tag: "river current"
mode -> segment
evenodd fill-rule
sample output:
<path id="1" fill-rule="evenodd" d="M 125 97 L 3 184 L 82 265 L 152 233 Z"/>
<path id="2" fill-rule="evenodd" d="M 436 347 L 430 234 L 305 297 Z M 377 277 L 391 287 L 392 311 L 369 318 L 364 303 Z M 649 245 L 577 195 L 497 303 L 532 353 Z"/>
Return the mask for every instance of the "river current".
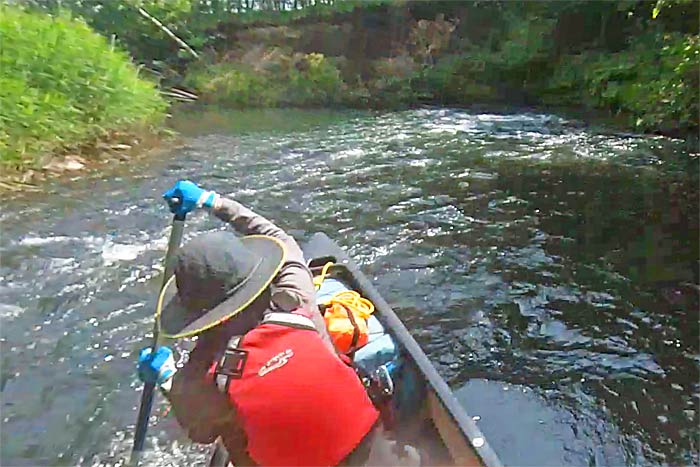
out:
<path id="1" fill-rule="evenodd" d="M 388 113 L 341 113 L 298 111 L 194 113 L 179 116 L 174 124 L 184 137 L 182 147 L 105 172 L 52 181 L 40 192 L 5 197 L 0 215 L 0 329 L 2 410 L 0 465 L 123 465 L 129 455 L 141 389 L 134 371 L 137 350 L 148 344 L 171 216 L 159 195 L 176 180 L 185 178 L 232 197 L 274 220 L 300 240 L 322 230 L 347 249 L 406 325 L 475 419 L 504 463 L 511 465 L 686 465 L 698 464 L 700 391 L 698 313 L 698 211 L 697 160 L 682 142 L 656 137 L 616 134 L 543 113 L 482 114 L 450 109 L 425 109 Z M 147 440 L 150 465 L 203 465 L 209 449 L 189 444 L 159 396 Z M 187 219 L 186 238 L 227 226 L 201 212 Z"/>

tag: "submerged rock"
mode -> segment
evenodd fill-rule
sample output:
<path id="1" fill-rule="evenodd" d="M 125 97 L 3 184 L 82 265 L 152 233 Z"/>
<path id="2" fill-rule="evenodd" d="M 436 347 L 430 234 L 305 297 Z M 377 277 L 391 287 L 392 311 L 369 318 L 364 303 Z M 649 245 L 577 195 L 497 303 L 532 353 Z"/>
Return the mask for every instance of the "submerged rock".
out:
<path id="1" fill-rule="evenodd" d="M 132 146 L 127 144 L 114 144 L 110 146 L 110 149 L 117 151 L 123 151 L 132 149 Z"/>
<path id="2" fill-rule="evenodd" d="M 53 159 L 47 164 L 41 168 L 46 171 L 62 173 L 62 172 L 82 170 L 84 167 L 85 169 L 86 161 L 82 157 L 74 155 L 70 155 L 60 160 Z"/>

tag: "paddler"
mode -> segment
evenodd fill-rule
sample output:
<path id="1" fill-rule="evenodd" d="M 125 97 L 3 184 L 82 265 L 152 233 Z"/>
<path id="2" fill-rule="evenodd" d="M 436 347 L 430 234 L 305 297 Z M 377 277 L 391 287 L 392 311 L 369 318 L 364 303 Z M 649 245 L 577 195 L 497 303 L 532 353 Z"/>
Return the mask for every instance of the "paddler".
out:
<path id="1" fill-rule="evenodd" d="M 175 276 L 166 289 L 169 298 L 158 317 L 161 333 L 170 338 L 197 336 L 196 345 L 184 366 L 177 371 L 171 348 L 161 346 L 153 354 L 148 347 L 139 354 L 139 377 L 158 384 L 169 399 L 177 420 L 194 442 L 210 444 L 221 437 L 234 465 L 287 466 L 398 465 L 402 462 L 392 451 L 380 418 L 357 375 L 337 354 L 315 303 L 315 290 L 300 247 L 293 238 L 271 222 L 235 201 L 203 189 L 189 181 L 178 181 L 164 196 L 174 214 L 184 214 L 202 207 L 233 227 L 242 237 L 223 231 L 205 233 L 185 244 L 176 255 Z"/>

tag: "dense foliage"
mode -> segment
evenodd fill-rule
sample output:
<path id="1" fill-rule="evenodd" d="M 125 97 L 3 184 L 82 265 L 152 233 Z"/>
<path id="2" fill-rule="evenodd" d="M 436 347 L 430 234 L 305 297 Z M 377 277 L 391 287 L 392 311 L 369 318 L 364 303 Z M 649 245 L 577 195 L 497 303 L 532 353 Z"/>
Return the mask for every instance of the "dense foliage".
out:
<path id="1" fill-rule="evenodd" d="M 199 94 L 201 102 L 214 102 L 233 107 L 314 106 L 392 107 L 429 103 L 449 105 L 496 104 L 580 108 L 606 112 L 638 130 L 680 134 L 695 134 L 698 127 L 698 94 L 700 66 L 699 4 L 696 0 L 623 0 L 616 2 L 582 0 L 513 2 L 504 0 L 426 1 L 408 0 L 86 0 L 26 0 L 31 7 L 54 13 L 67 8 L 104 36 L 124 49 L 169 84 L 187 88 Z M 55 60 L 70 61 L 70 42 L 65 42 Z M 15 83 L 4 92 L 19 99 Z M 18 51 L 30 44 L 16 37 Z M 96 106 L 95 110 L 108 121 L 115 120 Z M 106 70 L 115 59 L 100 60 Z M 79 55 L 82 61 L 100 53 Z M 126 58 L 118 52 L 112 53 L 123 62 Z M 146 99 L 140 104 L 149 107 L 152 100 Z M 80 34 L 89 34 L 83 24 Z"/>
<path id="2" fill-rule="evenodd" d="M 344 84 L 336 67 L 332 61 L 318 53 L 290 55 L 277 52 L 261 58 L 254 64 L 246 65 L 242 63 L 222 63 L 194 68 L 189 73 L 185 83 L 203 92 L 203 100 L 235 107 L 314 106 L 322 106 L 336 104 L 343 93 Z"/>
<path id="3" fill-rule="evenodd" d="M 40 13 L 29 13 L 13 7 L 3 6 L 0 16 L 0 43 L 2 47 L 0 55 L 0 161 L 5 168 L 18 167 L 31 161 L 38 155 L 89 142 L 104 136 L 107 132 L 157 124 L 163 116 L 165 105 L 153 83 L 141 78 L 137 69 L 126 54 L 110 44 L 106 38 L 95 33 L 84 23 L 64 16 L 53 17 Z"/>
<path id="4" fill-rule="evenodd" d="M 158 68 L 164 61 L 170 64 L 189 57 L 175 41 L 161 28 L 146 16 L 143 12 L 156 19 L 170 31 L 197 50 L 216 46 L 226 41 L 228 29 L 244 25 L 266 23 L 283 24 L 310 17 L 317 19 L 329 18 L 339 13 L 352 11 L 356 6 L 367 7 L 371 5 L 387 3 L 391 0 L 166 0 L 26 0 L 28 4 L 46 11 L 55 12 L 67 9 L 82 17 L 96 30 L 109 37 L 113 37 L 138 60 Z"/>
<path id="5" fill-rule="evenodd" d="M 700 42 L 699 36 L 684 36 L 677 34 L 643 37 L 628 49 L 611 54 L 591 53 L 564 57 L 555 69 L 555 75 L 548 81 L 544 96 L 546 102 L 560 105 L 568 102 L 574 104 L 586 102 L 589 106 L 608 109 L 613 112 L 626 112 L 631 115 L 637 128 L 646 129 L 669 129 L 675 126 L 682 128 L 697 127 L 699 109 L 698 105 Z"/>
<path id="6" fill-rule="evenodd" d="M 411 86 L 403 88 L 406 102 L 410 102 L 416 95 L 448 104 L 503 102 L 604 110 L 625 119 L 631 127 L 644 131 L 693 132 L 698 126 L 698 90 L 700 86 L 700 39 L 698 35 L 698 2 L 567 2 L 533 2 L 517 5 L 492 3 L 482 7 L 475 5 L 467 14 L 455 12 L 452 21 L 461 23 L 451 38 L 452 47 L 410 78 Z M 480 34 L 480 30 L 488 30 L 488 34 Z"/>
<path id="7" fill-rule="evenodd" d="M 221 2 L 229 7 L 222 10 L 216 27 L 203 32 L 198 44 L 206 43 L 207 61 L 215 64 L 208 69 L 200 63 L 190 71 L 186 84 L 203 93 L 206 100 L 237 106 L 314 105 L 339 105 L 389 107 L 434 101 L 448 105 L 468 105 L 476 103 L 541 105 L 603 110 L 623 120 L 637 130 L 685 134 L 698 128 L 698 96 L 700 61 L 700 40 L 698 34 L 698 2 L 679 0 L 603 2 L 573 0 L 557 2 L 459 1 L 391 1 L 357 4 L 338 0 L 318 4 L 293 2 L 260 2 L 254 11 L 238 11 L 236 2 Z M 324 89 L 316 86 L 314 70 L 294 71 L 300 55 L 323 53 L 323 73 L 328 84 Z M 287 12 L 272 16 L 271 9 Z M 336 10 L 335 17 L 327 19 L 328 12 Z"/>

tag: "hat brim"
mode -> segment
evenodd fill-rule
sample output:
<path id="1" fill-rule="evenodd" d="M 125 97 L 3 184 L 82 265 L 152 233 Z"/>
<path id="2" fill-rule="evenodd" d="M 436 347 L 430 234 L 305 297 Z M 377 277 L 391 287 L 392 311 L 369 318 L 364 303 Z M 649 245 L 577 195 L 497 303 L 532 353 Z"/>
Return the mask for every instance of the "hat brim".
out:
<path id="1" fill-rule="evenodd" d="M 246 281 L 234 294 L 203 314 L 194 317 L 182 303 L 177 292 L 177 287 L 173 275 L 162 290 L 159 298 L 156 316 L 159 332 L 168 338 L 174 339 L 193 336 L 211 328 L 233 317 L 245 309 L 258 297 L 262 294 L 276 276 L 285 260 L 286 252 L 284 245 L 278 238 L 262 235 L 249 235 L 241 238 L 241 242 L 262 261 Z M 167 303 L 166 307 L 162 307 L 163 303 Z"/>

